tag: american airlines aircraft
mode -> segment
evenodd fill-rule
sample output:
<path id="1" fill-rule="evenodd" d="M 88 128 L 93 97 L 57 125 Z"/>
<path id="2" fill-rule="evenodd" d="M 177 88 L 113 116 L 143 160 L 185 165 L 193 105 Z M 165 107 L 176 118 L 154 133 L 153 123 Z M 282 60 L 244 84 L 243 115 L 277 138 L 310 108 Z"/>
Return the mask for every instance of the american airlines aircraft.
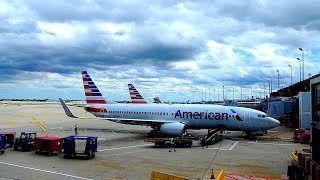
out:
<path id="1" fill-rule="evenodd" d="M 237 107 L 215 105 L 193 104 L 117 104 L 105 99 L 86 71 L 82 71 L 82 75 L 86 99 L 87 104 L 85 106 L 86 111 L 101 119 L 108 120 L 119 123 L 134 125 L 145 125 L 150 126 L 154 129 L 158 130 L 163 134 L 175 136 L 180 136 L 185 133 L 186 129 L 207 129 L 220 128 L 224 130 L 237 131 L 242 131 L 249 134 L 254 133 L 264 132 L 279 125 L 279 121 L 268 116 L 266 113 L 252 109 Z M 60 99 L 62 106 L 69 117 L 76 118 L 80 118 L 73 115 L 64 102 Z"/>
<path id="2" fill-rule="evenodd" d="M 141 95 L 138 91 L 133 85 L 134 84 L 128 84 L 128 87 L 132 103 L 133 104 L 147 104 L 150 103 L 146 101 Z"/>
<path id="3" fill-rule="evenodd" d="M 147 104 L 152 103 L 144 99 L 137 89 L 132 85 L 134 84 L 128 84 L 128 88 L 130 95 L 132 104 Z M 156 104 L 162 103 L 159 97 L 152 97 L 154 101 L 153 103 L 158 103 Z"/>

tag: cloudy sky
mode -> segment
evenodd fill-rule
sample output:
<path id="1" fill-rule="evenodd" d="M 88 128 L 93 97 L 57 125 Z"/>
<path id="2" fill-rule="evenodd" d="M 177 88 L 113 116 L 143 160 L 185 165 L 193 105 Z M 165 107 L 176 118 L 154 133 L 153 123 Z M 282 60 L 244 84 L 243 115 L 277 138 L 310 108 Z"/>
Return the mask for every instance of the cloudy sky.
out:
<path id="1" fill-rule="evenodd" d="M 81 75 L 81 70 L 87 70 L 106 98 L 112 100 L 129 100 L 127 83 L 133 83 L 143 96 L 148 97 L 158 96 L 164 101 L 186 101 L 213 100 L 222 99 L 223 89 L 225 98 L 233 99 L 233 92 L 236 99 L 241 97 L 240 88 L 242 84 L 243 98 L 251 96 L 259 97 L 268 92 L 268 76 L 272 79 L 273 90 L 278 90 L 278 69 L 280 76 L 280 88 L 290 85 L 290 64 L 292 68 L 292 81 L 296 84 L 300 79 L 300 62 L 295 58 L 303 56 L 299 48 L 303 48 L 305 56 L 304 78 L 319 73 L 320 45 L 320 3 L 316 1 L 283 0 L 279 1 L 260 0 L 234 1 L 230 0 L 186 1 L 133 1 L 77 0 L 20 0 L 1 0 L 0 5 L 0 98 L 13 98 L 84 99 Z"/>

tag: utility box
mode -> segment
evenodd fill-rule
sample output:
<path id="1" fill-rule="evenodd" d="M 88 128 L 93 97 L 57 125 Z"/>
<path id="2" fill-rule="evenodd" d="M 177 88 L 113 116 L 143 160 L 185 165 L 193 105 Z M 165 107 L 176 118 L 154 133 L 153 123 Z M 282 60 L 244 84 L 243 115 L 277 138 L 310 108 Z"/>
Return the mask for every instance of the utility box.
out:
<path id="1" fill-rule="evenodd" d="M 57 154 L 61 154 L 63 150 L 63 138 L 61 138 L 53 136 L 39 136 L 35 138 L 34 145 L 34 150 L 36 150 L 36 153 L 40 153 L 45 154 L 51 156 L 49 155 Z"/>
<path id="2" fill-rule="evenodd" d="M 304 128 L 310 130 L 311 116 L 311 96 L 310 92 L 299 92 L 299 128 Z"/>

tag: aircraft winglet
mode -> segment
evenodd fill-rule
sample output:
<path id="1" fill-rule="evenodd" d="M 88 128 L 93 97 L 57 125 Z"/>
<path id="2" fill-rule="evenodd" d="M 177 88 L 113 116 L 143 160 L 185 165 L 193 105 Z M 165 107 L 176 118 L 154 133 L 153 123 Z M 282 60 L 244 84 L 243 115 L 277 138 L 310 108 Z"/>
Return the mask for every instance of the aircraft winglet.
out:
<path id="1" fill-rule="evenodd" d="M 59 99 L 61 104 L 67 116 L 71 117 L 72 118 L 79 118 L 75 116 L 74 116 L 70 110 L 66 105 L 60 97 Z"/>

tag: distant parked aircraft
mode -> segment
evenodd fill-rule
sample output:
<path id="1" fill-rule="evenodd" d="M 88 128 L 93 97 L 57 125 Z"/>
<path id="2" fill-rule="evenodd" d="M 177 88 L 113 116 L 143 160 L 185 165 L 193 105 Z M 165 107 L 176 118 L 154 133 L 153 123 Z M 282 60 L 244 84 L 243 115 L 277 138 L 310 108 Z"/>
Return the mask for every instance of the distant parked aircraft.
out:
<path id="1" fill-rule="evenodd" d="M 105 99 L 89 75 L 86 71 L 82 71 L 82 76 L 87 104 L 85 106 L 85 110 L 91 113 L 101 119 L 108 120 L 119 123 L 134 125 L 145 125 L 150 126 L 154 129 L 158 130 L 163 134 L 176 136 L 180 136 L 185 133 L 186 129 L 207 129 L 220 128 L 225 130 L 238 131 L 243 131 L 249 134 L 252 133 L 263 132 L 279 125 L 279 121 L 270 117 L 265 113 L 260 111 L 246 108 L 215 105 L 195 104 L 116 104 Z M 67 115 L 73 118 L 80 118 L 73 115 L 64 102 L 60 98 L 60 101 Z"/>
<path id="2" fill-rule="evenodd" d="M 148 104 L 148 102 L 143 98 L 139 92 L 133 85 L 134 84 L 128 84 L 128 87 L 132 103 L 135 104 Z"/>

